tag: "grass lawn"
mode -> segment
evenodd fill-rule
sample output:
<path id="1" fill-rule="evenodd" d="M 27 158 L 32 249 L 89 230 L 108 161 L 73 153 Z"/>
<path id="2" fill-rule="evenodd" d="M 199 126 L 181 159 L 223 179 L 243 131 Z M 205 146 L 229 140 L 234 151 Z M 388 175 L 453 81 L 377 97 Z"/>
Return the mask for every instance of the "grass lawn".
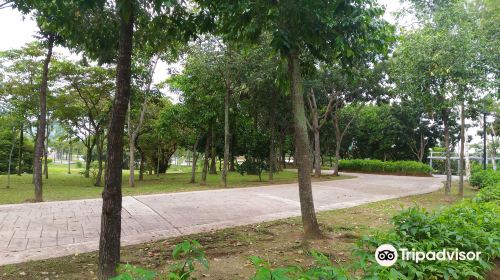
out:
<path id="1" fill-rule="evenodd" d="M 207 186 L 200 186 L 199 183 L 189 184 L 190 174 L 190 167 L 180 166 L 172 166 L 166 173 L 159 176 L 145 174 L 143 182 L 138 180 L 138 172 L 136 175 L 136 187 L 132 188 L 128 186 L 128 170 L 123 170 L 123 196 L 131 195 L 174 192 L 204 190 L 221 188 L 219 184 L 220 180 L 220 174 L 207 175 Z M 93 186 L 94 180 L 90 178 L 85 178 L 79 173 L 83 169 L 72 168 L 72 174 L 67 174 L 67 165 L 50 164 L 49 167 L 49 180 L 44 179 L 43 192 L 43 197 L 45 201 L 69 200 L 87 198 L 96 198 L 101 197 L 102 187 L 97 187 Z M 6 190 L 7 175 L 0 175 L 0 204 L 7 204 L 29 202 L 34 198 L 34 190 L 31 174 L 23 174 L 22 176 L 12 175 L 11 180 L 10 188 Z M 244 187 L 270 184 L 267 182 L 268 174 L 262 174 L 262 183 L 259 179 L 257 175 L 247 175 L 243 176 L 235 172 L 228 173 L 228 187 Z M 297 172 L 284 171 L 275 174 L 273 184 L 286 183 L 297 182 Z M 316 180 L 331 180 L 353 178 L 348 176 L 324 176 Z M 201 176 L 201 172 L 197 174 L 198 183 Z"/>
<path id="2" fill-rule="evenodd" d="M 391 216 L 399 212 L 402 208 L 418 205 L 430 210 L 434 210 L 456 203 L 459 199 L 454 195 L 446 197 L 442 190 L 432 193 L 378 202 L 346 209 L 321 212 L 318 216 L 322 229 L 329 238 L 303 243 L 301 237 L 302 229 L 299 217 L 215 231 L 122 248 L 122 262 L 128 263 L 159 272 L 163 272 L 172 262 L 171 254 L 173 246 L 185 239 L 197 239 L 202 244 L 210 263 L 210 270 L 199 269 L 196 276 L 200 279 L 248 279 L 255 271 L 248 260 L 249 256 L 259 256 L 270 261 L 273 266 L 301 265 L 308 266 L 314 262 L 307 252 L 312 249 L 322 252 L 338 263 L 345 264 L 351 262 L 351 250 L 359 237 L 380 230 L 389 229 Z M 97 253 L 79 255 L 0 267 L 0 278 L 5 280 L 18 279 L 22 274 L 27 279 L 42 279 L 46 277 L 61 279 L 96 279 Z M 498 268 L 491 273 L 488 279 L 499 279 Z M 471 197 L 476 192 L 467 187 L 465 195 Z"/>

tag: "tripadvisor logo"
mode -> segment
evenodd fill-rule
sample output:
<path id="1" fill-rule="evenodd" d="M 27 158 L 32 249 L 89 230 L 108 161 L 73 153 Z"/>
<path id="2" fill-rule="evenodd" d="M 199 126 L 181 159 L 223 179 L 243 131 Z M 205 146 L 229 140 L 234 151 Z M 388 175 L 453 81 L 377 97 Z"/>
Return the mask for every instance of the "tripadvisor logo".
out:
<path id="1" fill-rule="evenodd" d="M 397 250 L 392 244 L 383 244 L 376 249 L 375 258 L 378 264 L 382 266 L 387 267 L 394 265 L 400 255 L 401 259 L 405 261 L 412 261 L 416 263 L 423 261 L 478 261 L 480 258 L 481 252 L 475 252 L 471 251 L 467 252 L 461 251 L 457 249 L 453 250 L 444 249 L 437 251 L 430 251 L 426 252 L 420 251 L 416 251 L 415 249 L 409 250 L 405 248 L 399 248 L 399 255 Z"/>
<path id="2" fill-rule="evenodd" d="M 378 264 L 382 266 L 387 267 L 391 266 L 395 264 L 398 258 L 398 254 L 397 251 L 393 245 L 389 244 L 383 244 L 378 247 L 375 253 L 375 258 Z"/>

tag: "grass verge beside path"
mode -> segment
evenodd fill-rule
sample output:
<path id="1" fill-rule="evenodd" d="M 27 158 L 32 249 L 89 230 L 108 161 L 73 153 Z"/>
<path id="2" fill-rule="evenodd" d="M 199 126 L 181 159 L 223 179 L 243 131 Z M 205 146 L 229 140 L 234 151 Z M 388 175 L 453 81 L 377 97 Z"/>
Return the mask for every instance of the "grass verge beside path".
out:
<path id="1" fill-rule="evenodd" d="M 136 174 L 136 188 L 128 187 L 128 170 L 123 170 L 123 186 L 122 190 L 124 196 L 133 195 L 163 193 L 216 189 L 221 188 L 220 183 L 220 174 L 208 174 L 207 179 L 207 185 L 201 187 L 199 183 L 201 174 L 197 173 L 197 183 L 193 184 L 188 183 L 191 175 L 185 167 L 172 166 L 167 173 L 159 176 L 144 174 L 144 181 L 138 181 L 138 174 Z M 72 169 L 72 174 L 67 174 L 67 167 L 64 165 L 57 165 L 51 164 L 49 167 L 49 180 L 44 179 L 43 192 L 44 201 L 52 201 L 69 200 L 89 198 L 100 198 L 103 188 L 93 186 L 94 182 L 93 178 L 85 178 L 79 173 L 83 169 Z M 11 175 L 11 185 L 9 189 L 5 188 L 7 180 L 6 175 L 0 175 L 0 204 L 8 204 L 30 202 L 34 196 L 34 190 L 31 174 L 24 174 L 21 176 Z M 243 176 L 235 172 L 228 173 L 228 187 L 244 187 L 264 185 L 269 185 L 267 173 L 262 175 L 262 181 L 259 180 L 257 175 L 247 175 Z M 272 184 L 292 183 L 297 182 L 297 172 L 283 171 L 274 175 L 274 180 Z M 323 176 L 318 179 L 312 179 L 319 181 L 353 178 L 352 176 Z"/>
<path id="2" fill-rule="evenodd" d="M 377 202 L 351 208 L 321 212 L 318 216 L 322 228 L 329 239 L 316 240 L 303 244 L 301 238 L 302 229 L 299 217 L 203 233 L 122 248 L 122 262 L 131 264 L 151 270 L 161 271 L 172 263 L 171 254 L 174 245 L 185 239 L 196 239 L 202 244 L 210 262 L 210 270 L 199 269 L 196 276 L 200 279 L 249 279 L 255 272 L 249 261 L 248 256 L 256 255 L 270 261 L 273 266 L 283 266 L 299 264 L 303 266 L 313 265 L 313 260 L 306 252 L 312 249 L 321 252 L 339 264 L 345 264 L 351 262 L 351 250 L 360 236 L 370 234 L 377 230 L 386 230 L 391 226 L 390 221 L 391 217 L 402 209 L 418 205 L 429 210 L 438 209 L 458 202 L 459 198 L 454 195 L 446 197 L 442 190 L 431 193 Z M 95 279 L 97 254 L 95 253 L 80 255 L 0 267 L 0 278 L 8 280 L 19 279 L 22 274 L 27 279 L 41 279 L 45 277 L 61 279 Z M 476 193 L 472 189 L 466 188 L 465 197 L 471 197 Z M 455 184 L 453 192 L 457 192 Z M 494 278 L 499 274 L 492 274 Z"/>

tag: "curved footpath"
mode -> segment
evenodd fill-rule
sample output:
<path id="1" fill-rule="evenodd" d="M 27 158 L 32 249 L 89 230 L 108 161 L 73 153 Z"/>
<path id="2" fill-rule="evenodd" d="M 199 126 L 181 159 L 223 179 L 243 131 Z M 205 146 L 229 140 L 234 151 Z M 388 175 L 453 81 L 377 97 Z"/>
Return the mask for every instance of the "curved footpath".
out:
<path id="1" fill-rule="evenodd" d="M 300 209 L 297 183 L 289 184 L 255 187 L 135 196 L 123 197 L 122 224 L 122 245 L 137 244 L 182 235 L 241 225 L 273 220 L 300 215 Z M 93 251 L 98 249 L 100 225 L 101 199 L 80 200 L 6 205 L 0 205 L 0 265 L 43 259 Z M 313 188 L 316 210 L 320 211 L 351 207 L 371 202 L 436 191 L 442 186 L 442 178 L 432 177 L 413 177 L 348 173 L 358 178 L 313 183 Z"/>

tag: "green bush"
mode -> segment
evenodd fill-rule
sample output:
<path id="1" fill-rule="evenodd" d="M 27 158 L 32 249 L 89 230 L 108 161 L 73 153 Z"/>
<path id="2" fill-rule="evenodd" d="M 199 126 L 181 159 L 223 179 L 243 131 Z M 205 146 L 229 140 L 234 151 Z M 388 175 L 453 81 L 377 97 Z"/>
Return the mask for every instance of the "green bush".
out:
<path id="1" fill-rule="evenodd" d="M 344 171 L 351 171 L 381 173 L 391 173 L 405 175 L 426 175 L 430 174 L 433 170 L 429 166 L 425 164 L 420 162 L 410 161 L 387 161 L 373 160 L 354 159 L 350 160 L 341 160 L 339 164 L 339 170 Z"/>
<path id="2" fill-rule="evenodd" d="M 490 185 L 494 185 L 500 183 L 500 172 L 489 169 L 485 170 L 473 170 L 471 171 L 472 173 L 469 179 L 469 183 L 473 186 L 478 188 L 482 188 L 487 186 Z"/>
<path id="3" fill-rule="evenodd" d="M 474 199 L 464 201 L 440 212 L 431 213 L 419 208 L 410 208 L 393 217 L 394 229 L 389 232 L 380 233 L 372 237 L 365 237 L 359 243 L 355 253 L 360 259 L 358 267 L 367 278 L 376 277 L 380 279 L 484 279 L 483 275 L 492 268 L 492 261 L 500 256 L 500 209 L 500 183 L 493 180 L 483 178 L 493 173 L 480 170 L 475 170 L 474 174 L 484 186 L 479 192 Z M 399 259 L 396 264 L 389 269 L 376 264 L 374 254 L 375 248 L 384 243 L 392 244 L 396 248 L 416 249 L 418 251 L 437 251 L 442 249 L 481 252 L 480 259 L 475 261 L 424 261 L 418 264 Z M 398 274 L 406 275 L 406 278 L 395 276 Z"/>

